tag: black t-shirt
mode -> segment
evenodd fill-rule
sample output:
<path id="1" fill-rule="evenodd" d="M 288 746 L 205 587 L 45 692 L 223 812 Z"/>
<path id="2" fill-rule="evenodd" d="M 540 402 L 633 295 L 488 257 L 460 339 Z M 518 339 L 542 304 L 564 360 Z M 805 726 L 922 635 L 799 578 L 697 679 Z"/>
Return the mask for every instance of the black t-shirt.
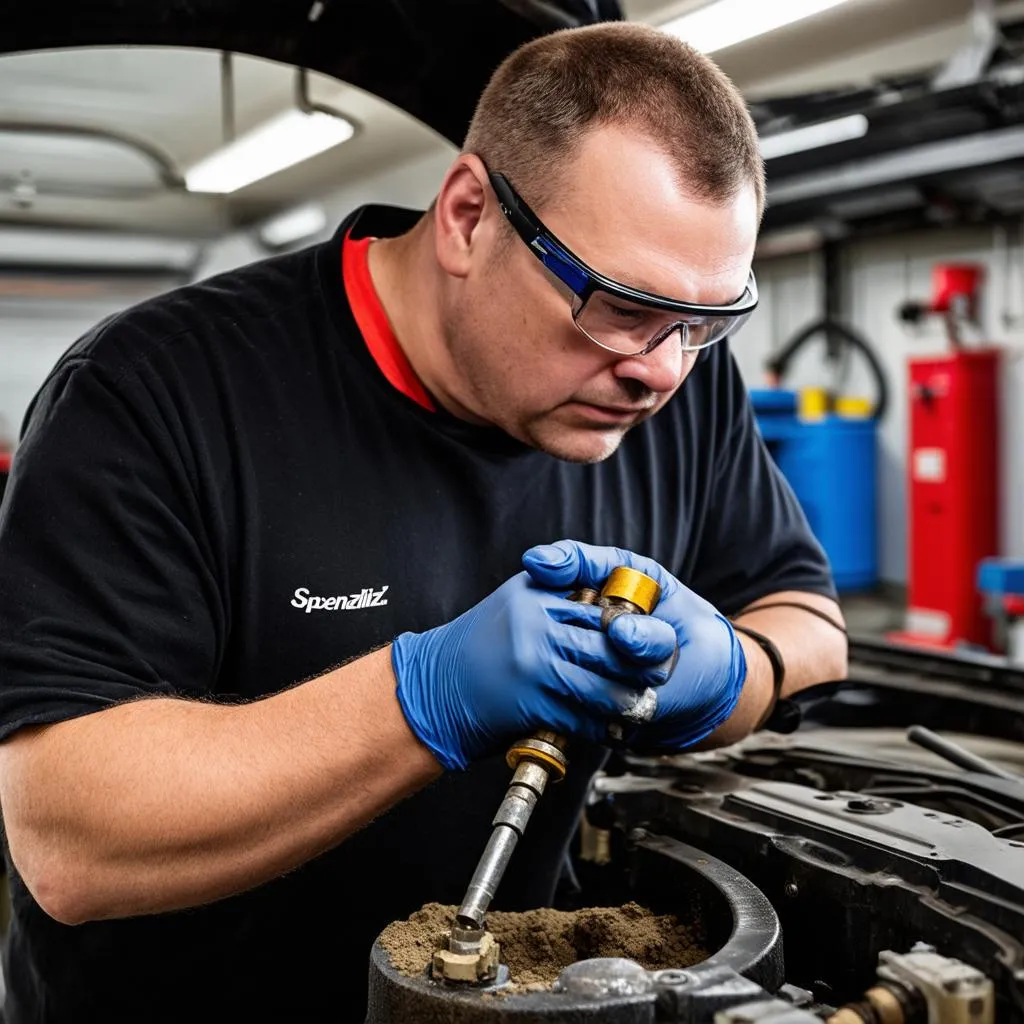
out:
<path id="1" fill-rule="evenodd" d="M 629 433 L 616 455 L 594 466 L 560 462 L 497 431 L 425 409 L 386 382 L 357 329 L 340 278 L 342 235 L 395 235 L 412 224 L 415 213 L 371 206 L 350 217 L 330 242 L 252 265 L 156 298 L 108 320 L 73 345 L 48 377 L 29 414 L 0 519 L 0 739 L 29 724 L 61 721 L 148 694 L 247 700 L 315 676 L 398 635 L 448 622 L 519 570 L 524 549 L 565 537 L 649 554 L 728 614 L 773 590 L 796 589 L 834 595 L 825 557 L 756 433 L 750 405 L 726 343 L 710 348 L 665 410 Z M 445 776 L 305 867 L 253 891 L 182 912 L 64 927 L 42 912 L 12 867 L 13 922 L 6 954 L 10 1022 L 206 1020 L 362 1020 L 369 946 L 384 925 L 429 901 L 460 902 L 509 776 L 502 757 Z M 590 773 L 602 763 L 600 749 L 575 746 L 568 780 L 545 795 L 507 873 L 495 907 L 521 909 L 550 903 Z"/>

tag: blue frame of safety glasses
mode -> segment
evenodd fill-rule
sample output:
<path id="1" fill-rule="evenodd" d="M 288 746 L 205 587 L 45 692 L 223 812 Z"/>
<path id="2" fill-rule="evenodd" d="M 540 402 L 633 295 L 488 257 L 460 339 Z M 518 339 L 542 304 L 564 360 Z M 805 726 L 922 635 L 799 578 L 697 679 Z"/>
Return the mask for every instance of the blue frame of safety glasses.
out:
<path id="1" fill-rule="evenodd" d="M 636 289 L 606 277 L 591 268 L 575 255 L 541 222 L 503 174 L 488 171 L 489 180 L 496 194 L 503 213 L 522 240 L 549 271 L 584 303 L 594 291 L 600 290 L 626 301 L 663 310 L 698 316 L 736 318 L 739 324 L 746 320 L 759 303 L 755 276 L 751 270 L 744 293 L 734 302 L 724 305 L 707 305 L 683 301 Z"/>

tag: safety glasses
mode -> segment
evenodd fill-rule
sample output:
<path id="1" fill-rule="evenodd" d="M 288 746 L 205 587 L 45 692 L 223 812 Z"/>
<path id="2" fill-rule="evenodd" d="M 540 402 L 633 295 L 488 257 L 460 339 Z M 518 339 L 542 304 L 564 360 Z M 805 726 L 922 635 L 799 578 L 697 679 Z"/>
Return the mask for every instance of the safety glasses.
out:
<path id="1" fill-rule="evenodd" d="M 756 283 L 752 270 L 743 294 L 734 302 L 718 307 L 682 301 L 632 288 L 608 278 L 593 270 L 577 257 L 548 230 L 501 173 L 487 172 L 502 211 L 516 232 L 547 271 L 552 284 L 568 298 L 574 325 L 594 343 L 607 350 L 624 355 L 647 355 L 674 333 L 678 332 L 684 351 L 694 351 L 707 347 L 742 326 L 759 303 Z"/>

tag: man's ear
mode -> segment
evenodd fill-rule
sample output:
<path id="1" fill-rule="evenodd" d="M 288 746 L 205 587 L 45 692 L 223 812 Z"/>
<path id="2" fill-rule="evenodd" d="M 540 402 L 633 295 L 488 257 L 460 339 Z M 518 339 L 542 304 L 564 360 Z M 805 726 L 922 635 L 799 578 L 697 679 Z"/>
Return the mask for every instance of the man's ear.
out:
<path id="1" fill-rule="evenodd" d="M 473 154 L 460 154 L 445 176 L 434 204 L 435 245 L 438 262 L 447 273 L 460 278 L 468 276 L 474 247 L 480 244 L 480 230 L 487 204 L 488 179 L 486 170 L 481 160 Z"/>

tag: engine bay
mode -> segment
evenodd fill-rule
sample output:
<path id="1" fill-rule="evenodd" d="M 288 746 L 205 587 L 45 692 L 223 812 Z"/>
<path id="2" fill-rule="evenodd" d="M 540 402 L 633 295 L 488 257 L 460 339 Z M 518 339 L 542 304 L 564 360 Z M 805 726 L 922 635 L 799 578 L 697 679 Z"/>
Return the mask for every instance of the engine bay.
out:
<path id="1" fill-rule="evenodd" d="M 913 651 L 871 641 L 851 644 L 851 679 L 829 695 L 811 695 L 803 708 L 804 726 L 791 735 L 761 733 L 725 750 L 668 759 L 623 758 L 595 779 L 580 851 L 581 889 L 618 884 L 642 871 L 652 852 L 680 840 L 729 864 L 763 893 L 778 914 L 784 946 L 785 983 L 803 991 L 802 999 L 828 1017 L 839 1006 L 858 1001 L 875 980 L 881 957 L 929 946 L 937 955 L 969 966 L 992 981 L 998 1021 L 1024 1021 L 1024 757 L 1021 673 L 993 659 Z M 908 740 L 908 730 L 923 723 L 939 731 L 952 748 L 972 752 L 990 772 L 970 771 Z"/>

